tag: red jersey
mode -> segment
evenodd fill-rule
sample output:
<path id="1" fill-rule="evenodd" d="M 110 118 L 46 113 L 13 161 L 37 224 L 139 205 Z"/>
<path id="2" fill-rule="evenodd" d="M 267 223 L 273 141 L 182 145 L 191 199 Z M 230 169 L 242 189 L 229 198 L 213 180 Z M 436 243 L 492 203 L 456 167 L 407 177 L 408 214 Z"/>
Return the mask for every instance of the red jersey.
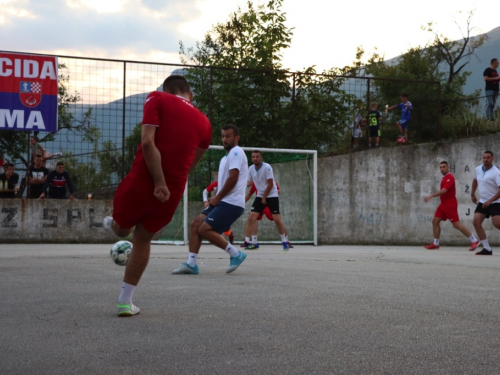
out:
<path id="1" fill-rule="evenodd" d="M 179 96 L 157 91 L 149 94 L 145 101 L 143 115 L 142 126 L 156 126 L 155 144 L 161 155 L 162 168 L 167 186 L 183 189 L 187 180 L 188 172 L 194 158 L 196 148 L 207 149 L 211 143 L 212 129 L 210 123 L 206 116 L 187 100 Z M 132 178 L 135 184 L 148 188 L 153 192 L 154 186 L 153 181 L 144 159 L 142 145 L 139 145 L 131 171 L 126 178 Z"/>
<path id="2" fill-rule="evenodd" d="M 447 189 L 446 193 L 440 196 L 441 203 L 448 206 L 459 206 L 456 197 L 456 192 L 455 181 L 454 177 L 451 173 L 447 173 L 441 180 L 440 189 Z"/>
<path id="3" fill-rule="evenodd" d="M 208 185 L 206 189 L 208 191 L 206 192 L 210 192 L 214 191 L 214 189 L 218 187 L 218 181 L 214 181 L 216 182 L 213 182 L 209 185 Z"/>

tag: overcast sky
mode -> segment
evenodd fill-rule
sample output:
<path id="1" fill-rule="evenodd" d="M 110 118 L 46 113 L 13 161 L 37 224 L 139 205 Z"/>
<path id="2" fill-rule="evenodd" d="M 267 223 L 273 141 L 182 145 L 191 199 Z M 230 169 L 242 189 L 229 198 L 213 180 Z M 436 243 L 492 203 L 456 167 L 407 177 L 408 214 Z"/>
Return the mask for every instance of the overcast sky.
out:
<path id="1" fill-rule="evenodd" d="M 226 21 L 230 13 L 236 10 L 239 5 L 245 8 L 247 0 L 0 0 L 0 50 L 149 61 L 172 63 L 180 63 L 178 52 L 180 39 L 188 47 L 195 45 L 214 24 Z M 500 21 L 494 14 L 500 10 L 500 5 L 484 0 L 421 0 L 417 2 L 386 1 L 370 2 L 367 6 L 365 1 L 284 0 L 283 10 L 287 13 L 286 26 L 295 28 L 291 48 L 284 53 L 283 67 L 297 72 L 308 66 L 316 65 L 318 71 L 350 64 L 355 57 L 356 47 L 362 45 L 368 53 L 376 47 L 389 58 L 405 52 L 408 48 L 426 44 L 433 37 L 420 29 L 421 24 L 435 22 L 438 30 L 451 38 L 460 38 L 461 34 L 455 21 L 465 29 L 467 12 L 476 9 L 471 23 L 478 28 L 474 34 L 487 32 L 500 25 Z M 263 3 L 258 0 L 253 4 Z"/>

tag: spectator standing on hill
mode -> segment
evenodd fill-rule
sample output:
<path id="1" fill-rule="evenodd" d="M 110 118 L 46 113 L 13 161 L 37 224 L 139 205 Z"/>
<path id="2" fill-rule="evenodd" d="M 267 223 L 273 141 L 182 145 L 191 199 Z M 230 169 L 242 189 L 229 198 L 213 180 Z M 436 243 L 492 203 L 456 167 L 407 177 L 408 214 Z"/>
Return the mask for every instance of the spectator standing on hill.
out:
<path id="1" fill-rule="evenodd" d="M 499 93 L 499 83 L 500 77 L 496 69 L 499 64 L 498 58 L 493 58 L 490 63 L 490 67 L 486 68 L 483 73 L 483 77 L 485 82 L 486 110 L 486 117 L 488 121 L 492 121 L 494 118 L 494 109 Z"/>
<path id="2" fill-rule="evenodd" d="M 401 116 L 400 120 L 396 124 L 396 125 L 400 133 L 400 137 L 404 137 L 406 142 L 408 142 L 408 125 L 410 121 L 413 108 L 412 104 L 409 100 L 409 95 L 405 93 L 400 95 L 401 103 L 393 106 L 387 107 L 387 111 L 394 109 L 401 109 Z"/>
<path id="3" fill-rule="evenodd" d="M 378 108 L 378 103 L 373 101 L 370 105 L 370 110 L 368 115 L 369 129 L 369 134 L 368 147 L 371 148 L 372 146 L 372 138 L 375 138 L 375 147 L 377 148 L 379 147 L 380 131 L 380 122 L 381 114 Z"/>

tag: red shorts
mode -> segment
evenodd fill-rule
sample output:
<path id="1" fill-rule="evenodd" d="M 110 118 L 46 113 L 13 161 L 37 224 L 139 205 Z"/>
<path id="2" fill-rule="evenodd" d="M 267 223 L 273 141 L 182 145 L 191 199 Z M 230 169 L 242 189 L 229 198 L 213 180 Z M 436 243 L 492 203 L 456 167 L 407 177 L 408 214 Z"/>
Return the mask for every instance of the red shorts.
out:
<path id="1" fill-rule="evenodd" d="M 170 199 L 163 204 L 154 196 L 151 186 L 139 185 L 126 177 L 119 185 L 114 195 L 113 202 L 113 220 L 122 228 L 132 228 L 140 222 L 148 232 L 156 233 L 170 222 L 182 198 L 185 186 L 172 186 L 168 185 L 170 193 Z"/>
<path id="2" fill-rule="evenodd" d="M 438 207 L 434 216 L 440 218 L 444 221 L 448 220 L 451 222 L 459 222 L 458 207 L 454 206 L 449 206 L 441 204 Z"/>
<path id="3" fill-rule="evenodd" d="M 266 216 L 268 220 L 273 221 L 274 221 L 273 218 L 272 214 L 268 206 L 266 206 L 259 216 L 257 220 L 262 220 L 264 214 Z"/>

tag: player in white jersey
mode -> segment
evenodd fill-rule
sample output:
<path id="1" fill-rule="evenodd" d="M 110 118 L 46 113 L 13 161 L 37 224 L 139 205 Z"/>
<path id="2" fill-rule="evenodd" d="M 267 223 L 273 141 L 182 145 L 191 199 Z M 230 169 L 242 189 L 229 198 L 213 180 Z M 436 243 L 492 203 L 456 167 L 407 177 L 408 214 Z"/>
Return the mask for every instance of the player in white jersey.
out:
<path id="1" fill-rule="evenodd" d="M 475 254 L 478 255 L 492 255 L 492 250 L 487 239 L 485 230 L 482 226 L 483 221 L 491 216 L 492 224 L 498 229 L 500 229 L 500 171 L 497 167 L 493 165 L 493 154 L 490 150 L 483 153 L 483 164 L 476 168 L 471 193 L 472 202 L 477 205 L 474 215 L 473 223 L 480 241 L 483 246 L 483 250 Z M 479 203 L 476 197 L 476 190 L 479 190 Z"/>
<path id="2" fill-rule="evenodd" d="M 197 257 L 203 239 L 226 251 L 230 257 L 230 265 L 226 272 L 231 274 L 245 259 L 247 254 L 238 250 L 220 234 L 229 230 L 231 226 L 244 212 L 246 187 L 248 176 L 248 162 L 245 153 L 238 145 L 240 137 L 238 128 L 234 125 L 225 125 L 222 130 L 222 138 L 223 146 L 227 153 L 220 161 L 218 177 L 218 184 L 219 188 L 216 195 L 208 199 L 209 206 L 205 208 L 191 224 L 190 229 L 189 254 L 187 262 L 182 264 L 179 268 L 174 270 L 172 274 L 198 274 Z"/>
<path id="3" fill-rule="evenodd" d="M 248 222 L 251 228 L 255 226 L 259 216 L 267 206 L 270 210 L 277 229 L 280 236 L 284 251 L 289 250 L 288 240 L 283 222 L 282 221 L 279 206 L 278 192 L 272 168 L 268 163 L 263 162 L 262 153 L 258 150 L 252 151 L 252 161 L 253 165 L 249 167 L 249 183 L 253 182 L 257 190 L 257 196 L 253 202 L 250 214 L 248 218 Z M 253 243 L 255 239 L 252 239 L 252 244 L 247 247 L 248 249 L 257 248 L 258 244 Z"/>

